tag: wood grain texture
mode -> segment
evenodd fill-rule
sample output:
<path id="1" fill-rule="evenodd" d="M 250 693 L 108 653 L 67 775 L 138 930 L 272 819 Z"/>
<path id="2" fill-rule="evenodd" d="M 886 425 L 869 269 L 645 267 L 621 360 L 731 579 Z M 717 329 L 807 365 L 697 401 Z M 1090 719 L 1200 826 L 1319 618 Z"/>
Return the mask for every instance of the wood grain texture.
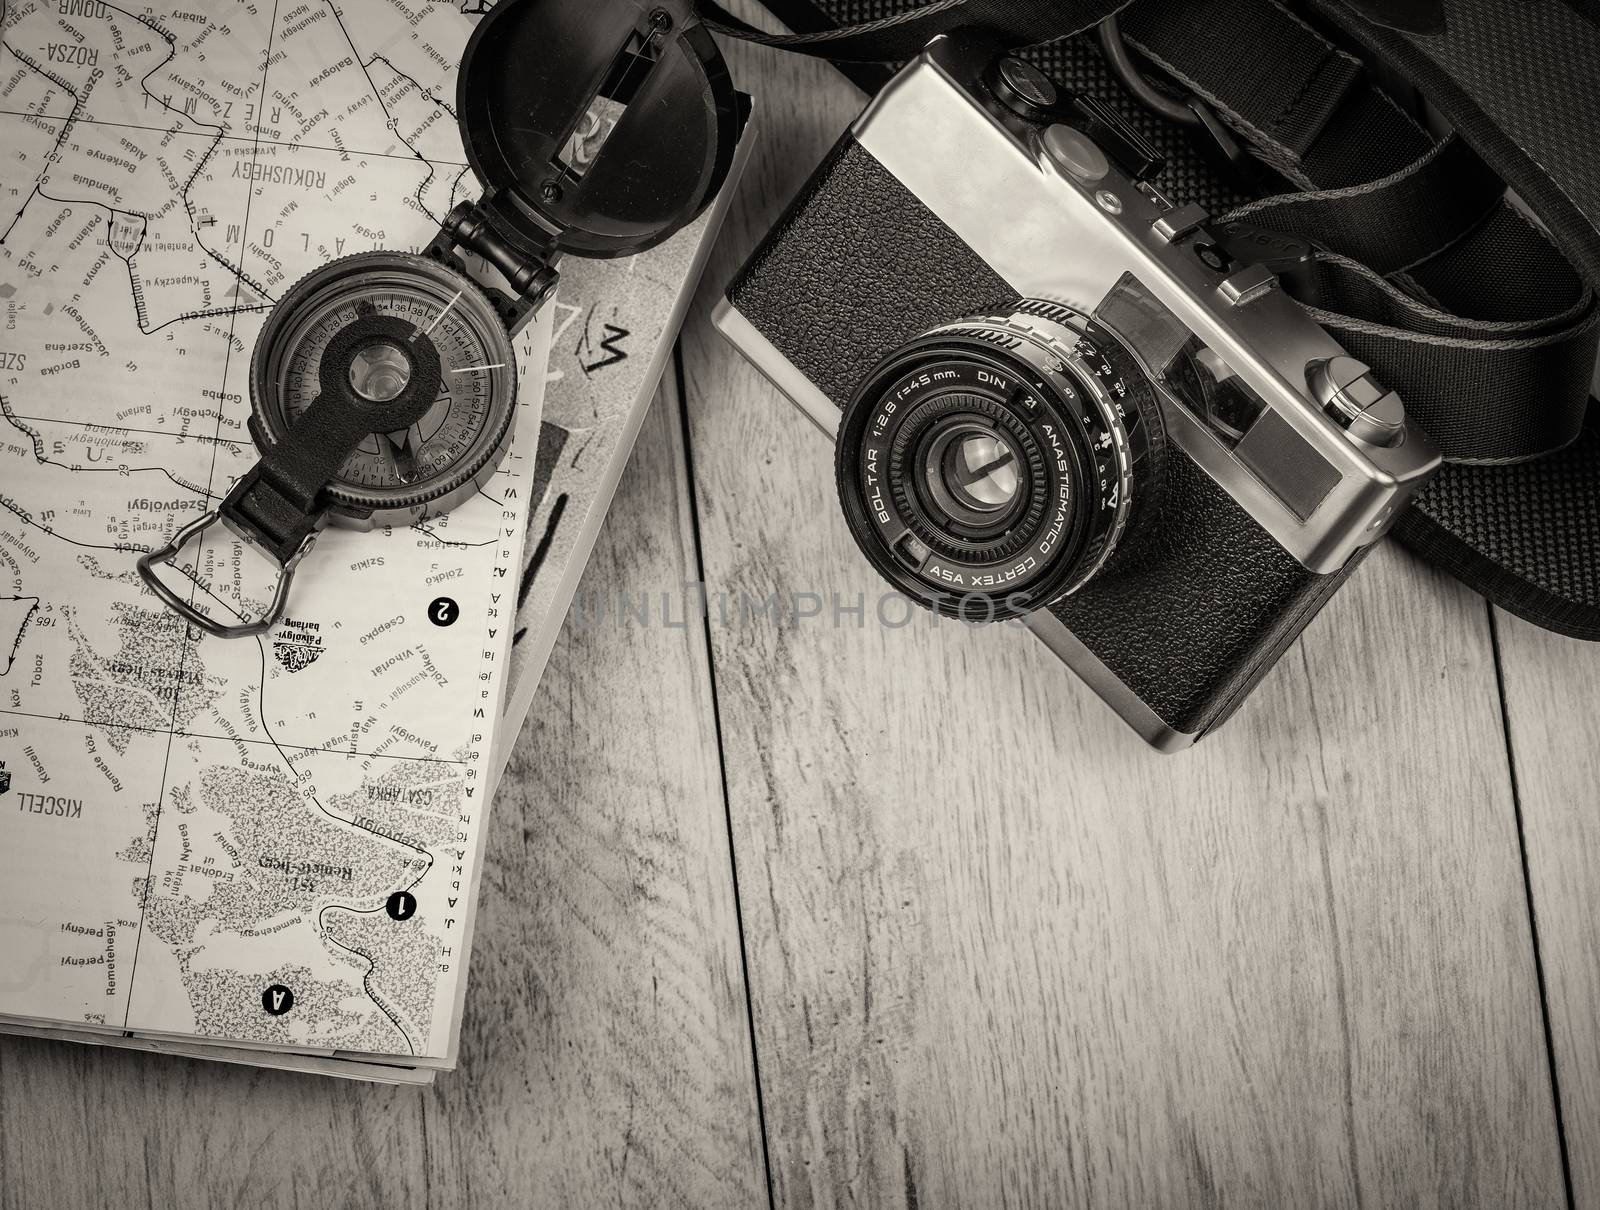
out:
<path id="1" fill-rule="evenodd" d="M 752 1065 L 703 629 L 569 627 L 556 648 L 538 701 L 492 815 L 460 1069 L 428 1090 L 392 1089 L 62 1044 L 0 1038 L 0 1208 L 13 1209 L 242 1206 L 393 1209 L 408 1206 L 748 1206 L 766 1200 Z M 694 576 L 678 401 L 671 395 L 655 406 L 587 573 L 586 592 L 627 584 L 667 588 Z"/>
<path id="2" fill-rule="evenodd" d="M 765 1199 L 754 1077 L 704 628 L 663 626 L 659 596 L 697 578 L 676 385 L 671 381 L 650 415 L 585 575 L 579 598 L 625 592 L 653 597 L 651 623 L 603 624 L 572 624 L 564 629 L 497 803 L 483 886 L 460 1072 L 439 1084 L 426 1107 L 432 1193 L 441 1205 L 745 1207 Z"/>
<path id="3" fill-rule="evenodd" d="M 1600 661 L 1600 645 L 1566 639 L 1499 612 L 1496 617 L 1504 678 L 1508 729 L 1517 778 L 1533 904 L 1543 964 L 1549 1019 L 1569 1154 L 1575 1205 L 1581 1210 L 1600 1210 Z"/>
<path id="4" fill-rule="evenodd" d="M 779 1205 L 1548 1206 L 1561 1201 L 1559 1157 L 1491 646 L 1482 604 L 1391 550 L 1379 551 L 1225 731 L 1182 757 L 1154 756 L 1026 633 L 916 620 L 895 630 L 872 621 L 879 585 L 838 518 L 827 443 L 707 326 L 708 304 L 860 104 L 828 69 L 740 46 L 732 52 L 737 77 L 769 96 L 764 136 L 684 340 L 696 490 L 708 580 L 735 600 L 805 592 L 867 603 L 867 624 L 831 611 L 805 623 L 756 620 L 713 628 L 713 650 L 774 1184 Z"/>

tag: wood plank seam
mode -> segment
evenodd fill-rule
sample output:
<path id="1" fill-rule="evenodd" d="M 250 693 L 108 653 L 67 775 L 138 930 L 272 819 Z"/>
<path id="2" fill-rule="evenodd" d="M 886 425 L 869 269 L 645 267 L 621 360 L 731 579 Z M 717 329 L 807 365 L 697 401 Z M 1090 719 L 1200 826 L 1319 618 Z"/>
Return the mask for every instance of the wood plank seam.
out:
<path id="1" fill-rule="evenodd" d="M 1507 765 L 1523 878 L 1546 1055 L 1567 1210 L 1574 1210 L 1576 1202 L 1550 1009 L 1543 954 L 1540 938 L 1515 750 L 1512 733 L 1501 643 L 1495 608 L 1491 602 L 1485 600 L 1505 745 Z"/>
<path id="2" fill-rule="evenodd" d="M 705 634 L 713 733 L 717 742 L 719 778 L 727 830 L 731 878 L 749 1037 L 763 1165 L 769 1210 L 776 1208 L 771 1168 L 759 1047 L 754 1015 L 753 991 L 751 986 L 731 803 L 723 742 L 720 703 L 709 613 L 708 608 L 702 618 Z M 687 415 L 687 394 L 681 341 L 674 345 L 672 371 L 676 377 L 676 421 L 680 425 L 684 455 L 684 470 L 693 541 L 694 571 L 702 585 L 707 581 L 700 526 L 699 501 L 694 472 L 694 451 Z"/>

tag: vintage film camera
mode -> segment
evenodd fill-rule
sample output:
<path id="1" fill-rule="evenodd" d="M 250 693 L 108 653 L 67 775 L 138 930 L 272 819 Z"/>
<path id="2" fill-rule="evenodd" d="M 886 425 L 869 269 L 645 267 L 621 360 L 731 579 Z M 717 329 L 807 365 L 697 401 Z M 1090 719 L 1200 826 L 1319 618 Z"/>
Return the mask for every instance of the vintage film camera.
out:
<path id="1" fill-rule="evenodd" d="M 940 613 L 976 621 L 1019 617 L 1154 747 L 1183 748 L 1224 721 L 1335 592 L 1441 461 L 1401 403 L 1288 297 L 1267 261 L 1293 263 L 1294 247 L 1269 233 L 1215 223 L 1199 206 L 1173 206 L 1147 181 L 1161 163 L 1138 135 L 1092 98 L 1064 96 L 1049 79 L 975 32 L 939 36 L 866 108 L 731 284 L 715 318 L 723 333 L 829 434 L 836 434 L 838 491 L 851 533 L 875 568 L 899 590 Z"/>

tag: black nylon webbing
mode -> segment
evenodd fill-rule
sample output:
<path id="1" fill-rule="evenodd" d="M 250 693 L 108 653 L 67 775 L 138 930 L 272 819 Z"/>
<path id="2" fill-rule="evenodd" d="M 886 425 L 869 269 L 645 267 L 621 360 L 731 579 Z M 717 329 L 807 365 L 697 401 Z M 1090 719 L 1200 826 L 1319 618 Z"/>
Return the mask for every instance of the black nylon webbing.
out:
<path id="1" fill-rule="evenodd" d="M 1136 3 L 1118 18 L 1127 40 L 1194 93 L 1216 103 L 1268 164 L 1290 175 L 1318 139 L 1364 73 L 1359 60 L 1335 48 L 1303 22 L 1277 6 L 1254 0 L 1200 0 L 1181 4 Z"/>
<path id="2" fill-rule="evenodd" d="M 1338 0 L 1302 0 L 1358 43 L 1363 53 L 1385 63 L 1428 98 L 1448 123 L 1466 137 L 1521 195 L 1591 282 L 1600 288 L 1600 113 L 1600 4 L 1595 0 L 1521 0 L 1510 6 L 1499 0 L 1434 0 L 1419 6 Z M 1407 7 L 1433 11 L 1431 21 L 1396 20 Z"/>
<path id="3" fill-rule="evenodd" d="M 1497 180 L 1459 139 L 1437 142 L 1396 105 L 1345 69 L 1353 60 L 1274 0 L 1139 0 L 1120 20 L 1133 45 L 1189 87 L 1303 191 L 1252 203 L 1230 215 L 1291 231 L 1337 254 L 1322 261 L 1323 304 L 1316 317 L 1400 393 L 1409 410 L 1454 462 L 1495 464 L 1536 458 L 1572 443 L 1582 428 L 1597 342 L 1593 294 L 1540 230 L 1513 213 Z M 1378 167 L 1401 166 L 1348 184 L 1352 147 Z M 1289 75 L 1302 91 L 1260 85 L 1256 79 L 1299 61 Z M 1537 262 L 1546 270 L 1529 290 L 1526 265 Z"/>
<path id="4" fill-rule="evenodd" d="M 1505 186 L 1461 140 L 1451 135 L 1397 172 L 1361 184 L 1267 197 L 1232 210 L 1229 217 L 1320 240 L 1382 275 L 1402 271 L 1428 259 L 1477 228 L 1503 200 Z"/>
<path id="5" fill-rule="evenodd" d="M 937 0 L 850 27 L 799 34 L 769 34 L 733 16 L 715 0 L 701 0 L 698 6 L 712 30 L 763 44 L 843 62 L 890 62 L 913 58 L 933 37 L 961 26 L 982 26 L 995 31 L 1011 45 L 1021 47 L 1049 41 L 1092 26 L 1121 9 L 1130 0 Z"/>

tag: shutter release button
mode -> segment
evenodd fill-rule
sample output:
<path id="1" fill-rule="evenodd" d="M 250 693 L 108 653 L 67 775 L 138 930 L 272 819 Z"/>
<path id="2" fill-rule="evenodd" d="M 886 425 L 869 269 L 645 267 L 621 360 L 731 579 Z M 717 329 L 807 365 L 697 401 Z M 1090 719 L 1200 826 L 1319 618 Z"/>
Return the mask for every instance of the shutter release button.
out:
<path id="1" fill-rule="evenodd" d="M 1043 135 L 1042 144 L 1046 153 L 1056 165 L 1071 177 L 1089 183 L 1099 181 L 1108 174 L 1110 166 L 1105 153 L 1085 134 L 1069 126 L 1058 124 L 1050 127 Z"/>

